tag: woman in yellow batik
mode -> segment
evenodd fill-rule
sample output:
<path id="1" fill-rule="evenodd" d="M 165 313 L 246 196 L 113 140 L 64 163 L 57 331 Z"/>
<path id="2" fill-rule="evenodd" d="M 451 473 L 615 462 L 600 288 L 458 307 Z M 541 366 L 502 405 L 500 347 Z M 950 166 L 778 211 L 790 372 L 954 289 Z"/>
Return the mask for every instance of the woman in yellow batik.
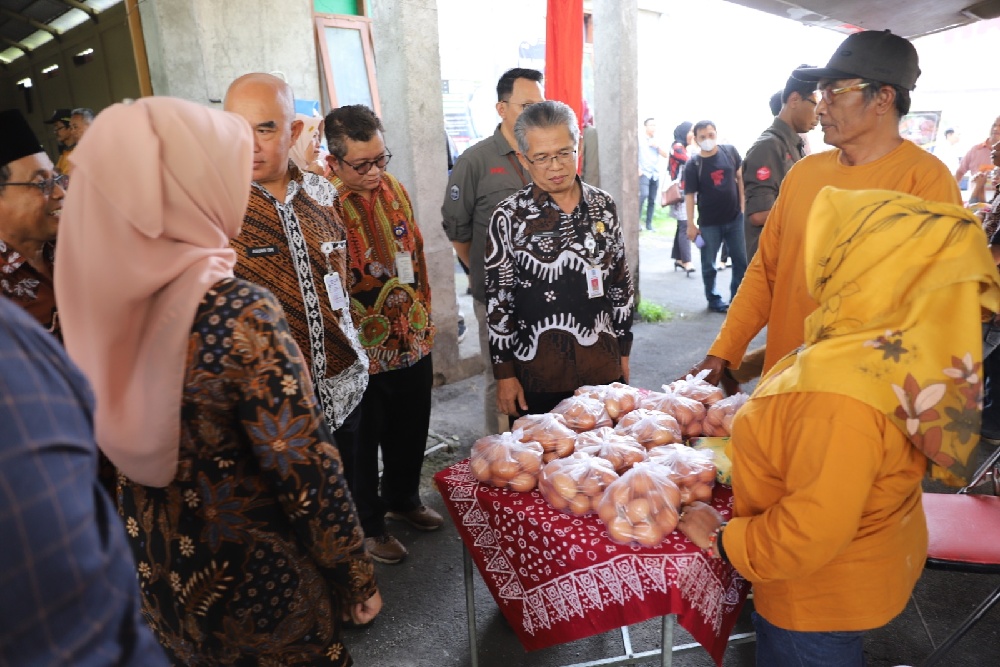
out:
<path id="1" fill-rule="evenodd" d="M 980 322 L 1000 306 L 1000 280 L 977 219 L 961 208 L 888 191 L 843 191 L 827 187 L 818 195 L 808 221 L 804 268 L 811 295 L 820 306 L 805 320 L 805 344 L 775 365 L 734 420 L 732 439 L 734 518 L 725 525 L 713 508 L 697 502 L 682 513 L 680 529 L 714 556 L 725 558 L 754 585 L 758 664 L 779 667 L 786 665 L 863 666 L 863 632 L 882 626 L 901 612 L 923 568 L 928 537 L 921 502 L 921 481 L 930 460 L 933 475 L 953 482 L 967 477 L 975 463 L 974 448 L 978 444 L 982 386 Z"/>

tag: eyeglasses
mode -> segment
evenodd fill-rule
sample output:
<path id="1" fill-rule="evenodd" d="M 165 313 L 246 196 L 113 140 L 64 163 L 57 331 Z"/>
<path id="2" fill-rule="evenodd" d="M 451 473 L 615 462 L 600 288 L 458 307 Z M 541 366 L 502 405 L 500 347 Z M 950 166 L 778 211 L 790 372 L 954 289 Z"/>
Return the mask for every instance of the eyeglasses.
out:
<path id="1" fill-rule="evenodd" d="M 393 154 L 387 152 L 373 160 L 365 161 L 356 164 L 352 164 L 342 159 L 338 158 L 341 163 L 345 164 L 355 170 L 360 175 L 366 175 L 374 166 L 383 169 L 388 164 Z"/>
<path id="2" fill-rule="evenodd" d="M 346 160 L 337 159 L 355 171 L 362 176 L 372 170 L 373 166 L 383 170 L 392 158 L 392 153 L 387 151 L 373 160 L 367 160 L 356 164 L 352 164 Z"/>
<path id="3" fill-rule="evenodd" d="M 835 97 L 850 92 L 863 90 L 871 85 L 870 81 L 839 88 L 831 88 L 828 86 L 818 89 L 816 93 L 820 94 L 824 102 L 828 105 L 833 104 Z"/>
<path id="4" fill-rule="evenodd" d="M 535 102 L 529 102 L 525 103 L 513 102 L 510 100 L 504 100 L 505 103 L 517 105 L 521 107 L 522 113 L 526 109 L 537 103 Z"/>
<path id="5" fill-rule="evenodd" d="M 539 156 L 533 159 L 523 156 L 527 161 L 534 166 L 548 167 L 557 163 L 566 164 L 574 161 L 578 150 L 572 150 L 565 150 L 551 156 L 545 155 Z"/>
<path id="6" fill-rule="evenodd" d="M 68 175 L 58 175 L 48 179 L 31 182 L 8 182 L 1 185 L 0 186 L 28 186 L 37 187 L 42 193 L 46 197 L 50 196 L 56 185 L 66 191 L 70 179 Z"/>

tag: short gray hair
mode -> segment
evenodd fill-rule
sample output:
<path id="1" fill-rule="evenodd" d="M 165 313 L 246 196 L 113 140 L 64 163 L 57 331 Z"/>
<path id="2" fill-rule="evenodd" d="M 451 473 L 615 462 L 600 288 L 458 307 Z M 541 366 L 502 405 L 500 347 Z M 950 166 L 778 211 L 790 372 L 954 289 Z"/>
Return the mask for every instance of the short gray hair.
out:
<path id="1" fill-rule="evenodd" d="M 569 131 L 575 147 L 579 140 L 579 127 L 577 117 L 572 108 L 564 103 L 556 101 L 546 101 L 532 104 L 524 109 L 515 124 L 514 132 L 520 153 L 525 156 L 528 152 L 527 133 L 529 129 L 564 126 Z"/>
<path id="2" fill-rule="evenodd" d="M 71 116 L 81 116 L 85 122 L 89 124 L 93 122 L 95 115 L 92 109 L 86 108 L 80 107 L 82 108 L 77 108 L 72 111 Z"/>

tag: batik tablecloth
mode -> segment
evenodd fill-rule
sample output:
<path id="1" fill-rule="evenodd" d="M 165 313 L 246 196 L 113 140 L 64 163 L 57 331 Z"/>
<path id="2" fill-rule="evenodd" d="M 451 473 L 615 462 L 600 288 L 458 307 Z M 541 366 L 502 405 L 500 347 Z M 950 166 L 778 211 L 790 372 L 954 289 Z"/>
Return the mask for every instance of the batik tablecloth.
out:
<path id="1" fill-rule="evenodd" d="M 471 475 L 467 459 L 437 473 L 434 479 L 463 541 L 496 602 L 526 650 L 534 650 L 590 636 L 666 614 L 676 614 L 679 622 L 721 665 L 727 642 L 750 586 L 730 565 L 709 557 L 676 530 L 659 547 L 622 546 L 612 541 L 597 515 L 578 517 L 554 510 L 537 492 L 517 493 L 482 485 Z M 712 505 L 727 518 L 731 513 L 732 493 L 728 487 L 717 485 Z"/>

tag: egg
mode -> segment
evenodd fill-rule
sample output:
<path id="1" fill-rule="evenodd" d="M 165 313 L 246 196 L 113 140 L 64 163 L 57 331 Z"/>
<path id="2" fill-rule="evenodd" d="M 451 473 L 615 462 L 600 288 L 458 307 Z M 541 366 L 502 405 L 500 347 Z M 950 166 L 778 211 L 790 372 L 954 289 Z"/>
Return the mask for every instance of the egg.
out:
<path id="1" fill-rule="evenodd" d="M 515 460 L 504 457 L 496 460 L 491 464 L 491 469 L 494 477 L 501 478 L 505 480 L 509 480 L 521 472 L 520 466 Z"/>
<path id="2" fill-rule="evenodd" d="M 547 487 L 542 493 L 544 497 L 553 508 L 559 511 L 565 511 L 569 506 L 569 501 L 561 495 L 553 491 L 551 487 Z"/>
<path id="3" fill-rule="evenodd" d="M 581 516 L 590 512 L 592 508 L 590 497 L 583 494 L 576 494 L 569 502 L 569 511 L 576 515 Z"/>
<path id="4" fill-rule="evenodd" d="M 580 490 L 585 496 L 592 497 L 600 495 L 603 491 L 603 487 L 599 479 L 594 474 L 590 474 L 581 481 L 579 487 Z"/>
<path id="5" fill-rule="evenodd" d="M 666 535 L 672 532 L 676 529 L 678 522 L 678 516 L 677 512 L 665 507 L 654 516 L 654 521 L 658 527 L 662 530 L 664 535 Z"/>
<path id="6" fill-rule="evenodd" d="M 712 487 L 706 484 L 698 483 L 691 487 L 691 496 L 693 500 L 698 500 L 706 503 L 711 502 L 712 496 Z"/>
<path id="7" fill-rule="evenodd" d="M 560 472 L 552 475 L 550 481 L 555 492 L 567 500 L 572 499 L 577 493 L 578 489 L 575 481 L 570 476 L 565 473 Z"/>
<path id="8" fill-rule="evenodd" d="M 633 540 L 633 526 L 623 517 L 616 517 L 607 523 L 607 529 L 610 536 L 613 540 L 619 543 L 626 544 Z"/>
<path id="9" fill-rule="evenodd" d="M 542 458 L 535 451 L 528 449 L 519 449 L 513 453 L 513 457 L 522 472 L 528 473 L 533 475 L 538 473 L 541 466 Z"/>
<path id="10" fill-rule="evenodd" d="M 657 525 L 646 522 L 642 522 L 632 527 L 633 539 L 641 545 L 650 548 L 658 546 L 663 541 L 665 534 Z"/>
<path id="11" fill-rule="evenodd" d="M 470 469 L 474 477 L 481 482 L 485 482 L 489 480 L 491 475 L 491 467 L 489 461 L 482 458 L 474 458 L 470 460 Z"/>
<path id="12" fill-rule="evenodd" d="M 650 473 L 645 469 L 642 470 L 636 469 L 629 473 L 627 477 L 632 489 L 633 493 L 638 496 L 648 496 L 655 487 L 656 483 Z"/>
<path id="13" fill-rule="evenodd" d="M 598 515 L 605 524 L 609 524 L 614 519 L 618 517 L 618 510 L 615 503 L 606 498 L 596 499 L 596 510 Z"/>
<path id="14" fill-rule="evenodd" d="M 635 524 L 646 521 L 649 516 L 651 508 L 650 501 L 643 497 L 637 497 L 628 502 L 625 507 L 625 516 L 631 523 Z"/>
<path id="15" fill-rule="evenodd" d="M 509 485 L 510 489 L 516 492 L 529 492 L 535 488 L 537 481 L 536 476 L 523 472 L 516 475 L 510 480 Z"/>

